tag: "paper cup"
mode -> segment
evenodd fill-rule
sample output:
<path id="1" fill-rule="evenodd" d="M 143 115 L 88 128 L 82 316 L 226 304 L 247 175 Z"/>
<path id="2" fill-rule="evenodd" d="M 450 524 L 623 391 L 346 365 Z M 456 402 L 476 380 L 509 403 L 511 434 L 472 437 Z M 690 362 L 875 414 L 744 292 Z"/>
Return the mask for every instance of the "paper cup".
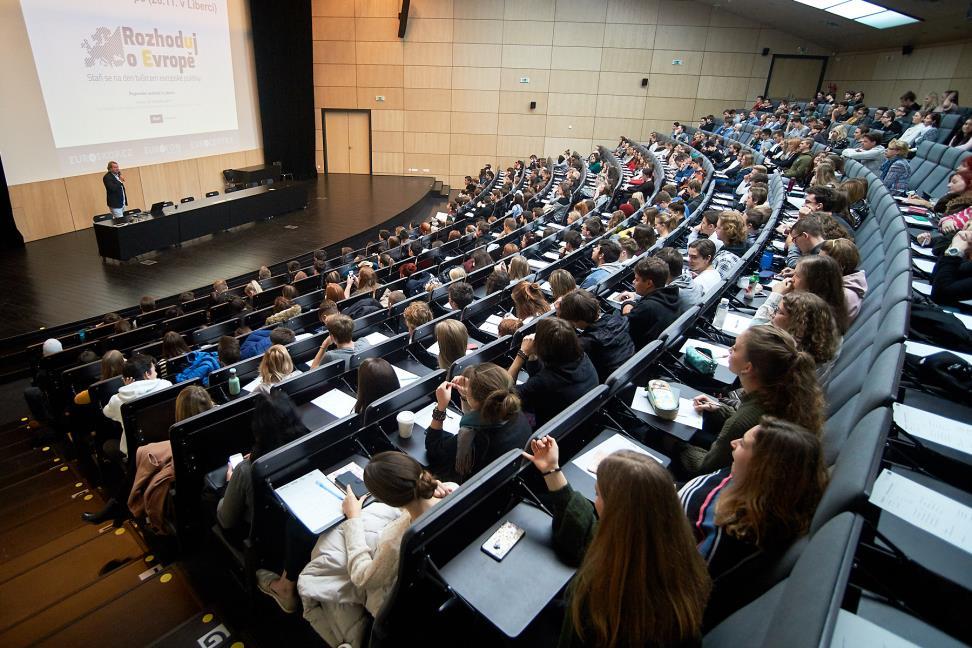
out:
<path id="1" fill-rule="evenodd" d="M 411 438 L 414 424 L 414 413 L 410 411 L 402 411 L 397 415 L 397 419 L 399 434 L 402 438 Z"/>

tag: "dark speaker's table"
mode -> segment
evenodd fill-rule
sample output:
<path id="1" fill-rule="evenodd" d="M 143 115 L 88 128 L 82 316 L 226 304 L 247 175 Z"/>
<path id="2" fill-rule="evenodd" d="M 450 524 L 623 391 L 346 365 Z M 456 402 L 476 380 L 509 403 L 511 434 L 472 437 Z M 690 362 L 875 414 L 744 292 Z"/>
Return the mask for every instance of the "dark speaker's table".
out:
<path id="1" fill-rule="evenodd" d="M 271 187 L 263 186 L 202 199 L 165 208 L 163 214 L 155 216 L 139 215 L 130 223 L 116 225 L 109 221 L 93 224 L 101 257 L 124 260 L 248 223 L 304 208 L 307 201 L 307 191 L 302 184 L 278 184 Z"/>

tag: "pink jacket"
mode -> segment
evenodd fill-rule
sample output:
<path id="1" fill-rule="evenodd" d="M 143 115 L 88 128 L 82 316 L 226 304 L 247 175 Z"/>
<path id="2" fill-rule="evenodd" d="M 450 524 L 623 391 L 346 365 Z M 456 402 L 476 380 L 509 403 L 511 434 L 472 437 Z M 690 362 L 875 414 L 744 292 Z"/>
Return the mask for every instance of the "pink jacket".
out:
<path id="1" fill-rule="evenodd" d="M 953 222 L 956 226 L 956 230 L 962 230 L 972 217 L 972 207 L 969 207 L 961 211 L 942 218 L 939 223 L 939 229 L 941 230 L 943 224 L 949 221 Z"/>
<path id="2" fill-rule="evenodd" d="M 862 300 L 866 294 L 868 288 L 864 270 L 857 270 L 859 271 L 843 276 L 843 286 L 849 319 L 852 323 L 857 316 L 860 310 Z"/>

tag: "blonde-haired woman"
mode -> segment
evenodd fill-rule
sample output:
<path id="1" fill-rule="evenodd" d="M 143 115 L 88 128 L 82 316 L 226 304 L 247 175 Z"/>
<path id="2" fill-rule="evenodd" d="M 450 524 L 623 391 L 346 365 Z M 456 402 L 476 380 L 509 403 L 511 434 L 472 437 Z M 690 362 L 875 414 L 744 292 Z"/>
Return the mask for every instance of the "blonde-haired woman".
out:
<path id="1" fill-rule="evenodd" d="M 894 140 L 888 144 L 885 153 L 886 159 L 880 170 L 880 178 L 890 192 L 902 194 L 908 190 L 909 179 L 911 170 L 907 158 L 910 148 L 906 141 Z"/>
<path id="2" fill-rule="evenodd" d="M 271 346 L 265 351 L 259 366 L 259 378 L 254 390 L 269 394 L 272 386 L 302 373 L 299 369 L 295 369 L 293 362 L 286 348 L 282 345 L 277 344 Z"/>
<path id="3" fill-rule="evenodd" d="M 555 301 L 577 288 L 576 282 L 572 274 L 566 270 L 562 269 L 557 269 L 551 273 L 548 281 L 550 285 L 553 299 Z"/>
<path id="4" fill-rule="evenodd" d="M 448 370 L 455 361 L 465 356 L 469 339 L 467 327 L 457 319 L 447 319 L 435 325 L 435 335 L 438 346 L 438 364 L 440 369 Z"/>
<path id="5" fill-rule="evenodd" d="M 530 275 L 531 271 L 527 259 L 521 255 L 516 255 L 509 260 L 508 271 L 511 281 L 514 281 L 522 279 Z"/>

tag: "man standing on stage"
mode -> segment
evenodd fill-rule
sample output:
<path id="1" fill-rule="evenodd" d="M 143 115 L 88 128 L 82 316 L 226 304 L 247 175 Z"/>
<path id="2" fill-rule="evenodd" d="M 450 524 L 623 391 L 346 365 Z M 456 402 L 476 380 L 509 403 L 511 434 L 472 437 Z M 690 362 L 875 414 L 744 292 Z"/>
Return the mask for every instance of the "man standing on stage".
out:
<path id="1" fill-rule="evenodd" d="M 125 180 L 121 174 L 118 162 L 110 161 L 107 167 L 108 171 L 103 177 L 103 182 L 106 189 L 106 196 L 107 204 L 113 217 L 120 218 L 123 216 L 124 208 L 127 204 L 127 197 L 124 184 Z"/>

